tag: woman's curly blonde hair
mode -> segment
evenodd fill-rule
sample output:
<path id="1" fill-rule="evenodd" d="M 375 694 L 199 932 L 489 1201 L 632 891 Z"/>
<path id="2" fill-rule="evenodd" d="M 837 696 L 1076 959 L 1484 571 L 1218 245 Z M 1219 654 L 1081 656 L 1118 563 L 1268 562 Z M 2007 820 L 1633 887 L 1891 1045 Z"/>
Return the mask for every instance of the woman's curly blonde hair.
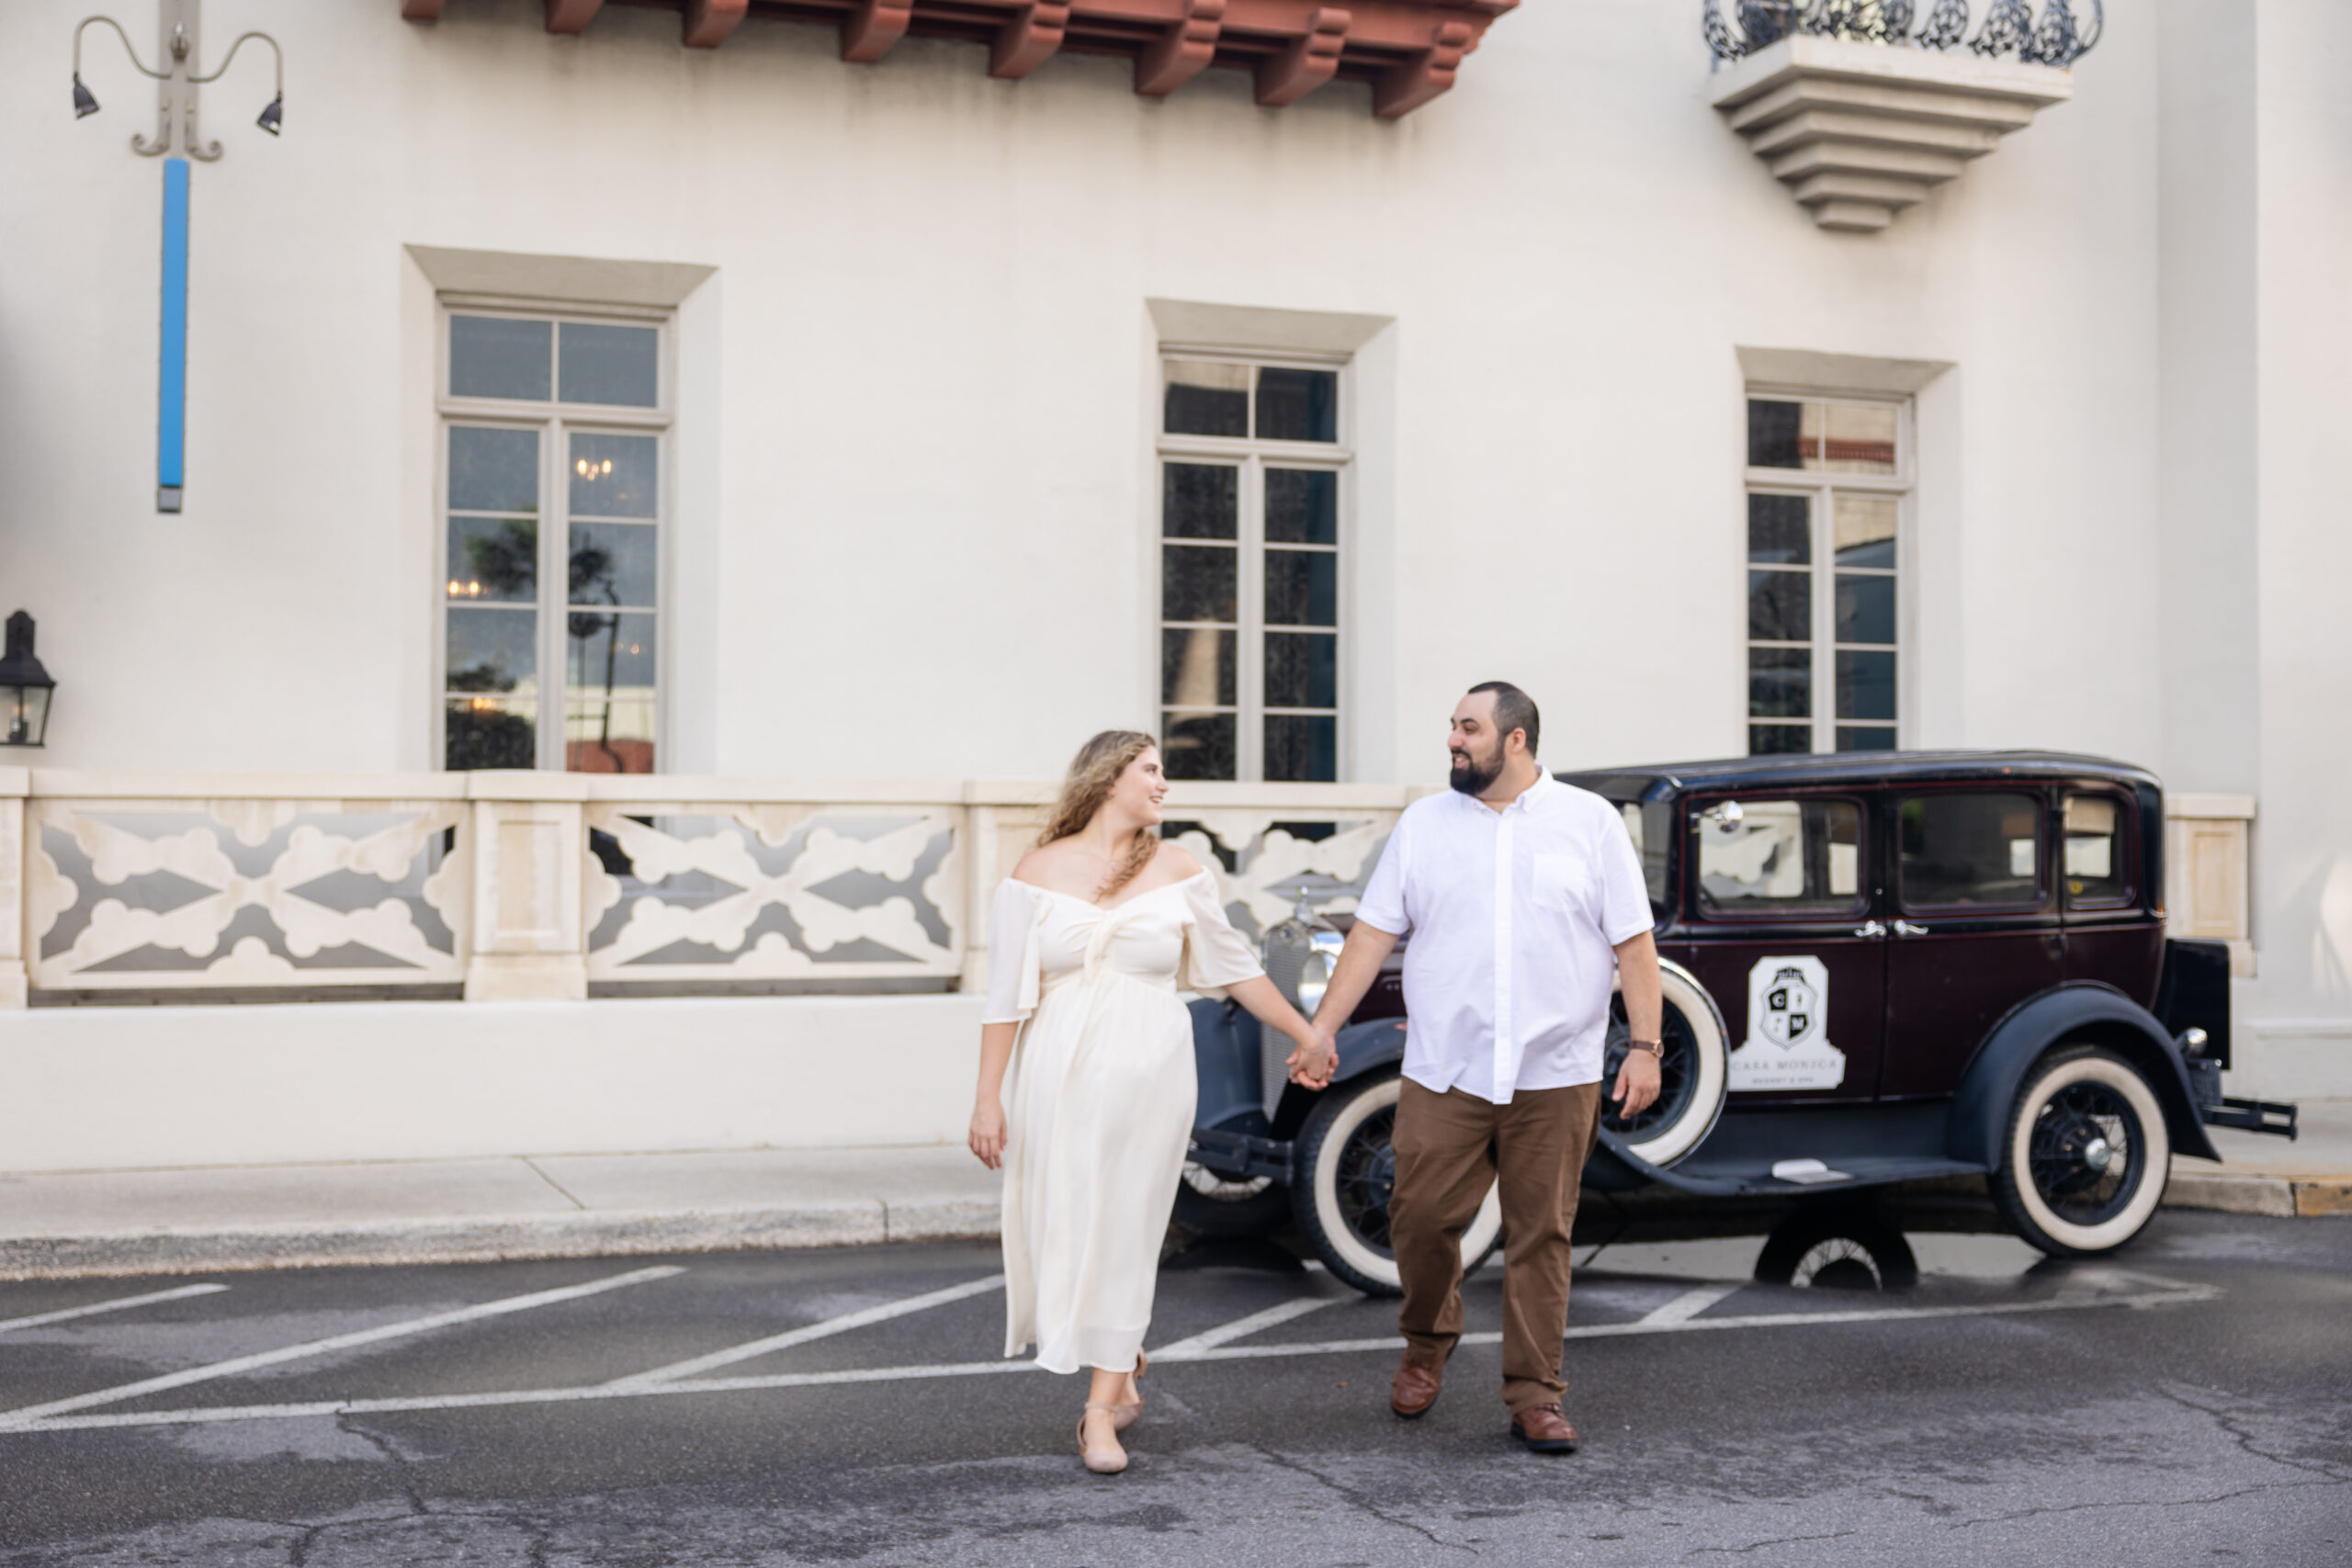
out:
<path id="1" fill-rule="evenodd" d="M 1036 842 L 1039 847 L 1080 834 L 1101 810 L 1119 777 L 1141 752 L 1158 746 L 1155 736 L 1132 730 L 1105 730 L 1083 743 L 1070 763 L 1055 807 Z M 1150 864 L 1159 842 L 1158 831 L 1148 826 L 1138 829 L 1095 896 L 1098 902 L 1133 879 Z"/>

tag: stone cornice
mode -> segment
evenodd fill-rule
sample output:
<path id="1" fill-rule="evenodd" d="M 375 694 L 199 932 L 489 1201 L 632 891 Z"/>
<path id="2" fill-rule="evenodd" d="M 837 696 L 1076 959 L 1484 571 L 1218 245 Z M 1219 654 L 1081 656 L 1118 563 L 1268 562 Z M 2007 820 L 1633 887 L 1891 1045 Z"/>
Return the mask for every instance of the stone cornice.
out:
<path id="1" fill-rule="evenodd" d="M 876 63 L 905 36 L 956 38 L 988 46 L 989 74 L 1003 79 L 1023 78 L 1058 52 L 1116 54 L 1134 59 L 1136 93 L 1164 97 L 1211 66 L 1250 71 L 1261 106 L 1283 107 L 1336 78 L 1369 83 L 1375 115 L 1395 119 L 1450 90 L 1463 57 L 1476 48 L 1488 26 L 1521 0 L 636 0 L 681 12 L 681 43 L 689 48 L 718 48 L 750 17 L 833 25 L 840 30 L 842 57 L 852 63 Z M 604 7 L 605 0 L 545 0 L 545 29 L 553 34 L 582 33 Z M 427 24 L 442 17 L 448 0 L 397 0 L 404 18 Z"/>
<path id="2" fill-rule="evenodd" d="M 2071 96 L 2071 73 L 2060 67 L 1797 34 L 1747 56 L 1718 76 L 1711 100 L 1822 228 L 1867 232 L 1886 227 L 1900 209 L 1924 199 L 1931 186 L 1957 177 L 1968 161 L 1991 152 L 2002 137 L 2028 126 L 2037 111 Z"/>

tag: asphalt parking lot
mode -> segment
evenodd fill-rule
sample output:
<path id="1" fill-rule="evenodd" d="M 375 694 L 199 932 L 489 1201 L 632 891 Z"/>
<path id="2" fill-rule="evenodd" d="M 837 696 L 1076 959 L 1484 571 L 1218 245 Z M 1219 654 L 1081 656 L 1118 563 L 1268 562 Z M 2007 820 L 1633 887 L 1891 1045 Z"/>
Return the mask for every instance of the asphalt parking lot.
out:
<path id="1" fill-rule="evenodd" d="M 1753 1240 L 1605 1249 L 1581 1270 L 1571 1314 L 1569 1413 L 1587 1438 L 1574 1458 L 1533 1457 L 1508 1443 L 1496 1391 L 1498 1274 L 1470 1283 L 1471 1329 L 1436 1410 L 1409 1425 L 1385 1412 L 1394 1314 L 1268 1244 L 1196 1245 L 1165 1269 L 1131 1472 L 1107 1480 L 1080 1471 L 1071 1438 L 1080 1385 L 1002 1359 L 995 1249 L 972 1244 L 0 1285 L 0 1564 L 1116 1563 L 2001 1562 L 2343 1564 L 2352 1553 L 2352 1224 L 2165 1212 L 2131 1250 L 2101 1264 L 2049 1265 L 2005 1237 L 1915 1236 L 1925 1278 L 1892 1294 L 1753 1285 Z"/>

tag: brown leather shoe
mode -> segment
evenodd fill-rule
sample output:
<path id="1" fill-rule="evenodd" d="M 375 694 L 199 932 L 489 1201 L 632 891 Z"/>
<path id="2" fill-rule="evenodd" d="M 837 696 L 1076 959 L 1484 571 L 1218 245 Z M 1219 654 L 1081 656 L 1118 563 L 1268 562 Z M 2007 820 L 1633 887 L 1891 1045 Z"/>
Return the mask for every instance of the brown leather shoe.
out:
<path id="1" fill-rule="evenodd" d="M 1511 1435 L 1532 1452 L 1565 1453 L 1575 1451 L 1578 1439 L 1576 1430 L 1566 1422 L 1557 1405 L 1538 1405 L 1515 1413 L 1511 1422 Z"/>
<path id="2" fill-rule="evenodd" d="M 1408 1351 L 1392 1380 L 1391 1395 L 1392 1409 L 1400 1418 L 1416 1418 L 1426 1413 L 1437 1399 L 1441 1391 L 1444 1364 L 1442 1359 L 1433 1362 L 1419 1359 Z"/>

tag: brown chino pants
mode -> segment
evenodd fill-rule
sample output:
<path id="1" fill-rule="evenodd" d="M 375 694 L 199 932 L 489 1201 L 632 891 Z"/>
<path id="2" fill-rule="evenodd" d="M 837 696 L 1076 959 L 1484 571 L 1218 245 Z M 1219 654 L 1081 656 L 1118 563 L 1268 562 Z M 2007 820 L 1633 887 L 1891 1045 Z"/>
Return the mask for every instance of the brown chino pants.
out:
<path id="1" fill-rule="evenodd" d="M 1463 1334 L 1461 1239 L 1490 1185 L 1498 1187 L 1504 1238 L 1503 1400 L 1512 1412 L 1560 1402 L 1566 1388 L 1561 1368 L 1570 1281 L 1570 1237 L 1585 1162 L 1596 1138 L 1602 1093 L 1599 1083 L 1516 1093 L 1510 1104 L 1498 1106 L 1457 1089 L 1439 1094 L 1408 1078 L 1402 1085 L 1393 1132 L 1396 1179 L 1390 1205 L 1391 1236 L 1404 1292 L 1400 1325 L 1413 1359 L 1441 1362 Z"/>

